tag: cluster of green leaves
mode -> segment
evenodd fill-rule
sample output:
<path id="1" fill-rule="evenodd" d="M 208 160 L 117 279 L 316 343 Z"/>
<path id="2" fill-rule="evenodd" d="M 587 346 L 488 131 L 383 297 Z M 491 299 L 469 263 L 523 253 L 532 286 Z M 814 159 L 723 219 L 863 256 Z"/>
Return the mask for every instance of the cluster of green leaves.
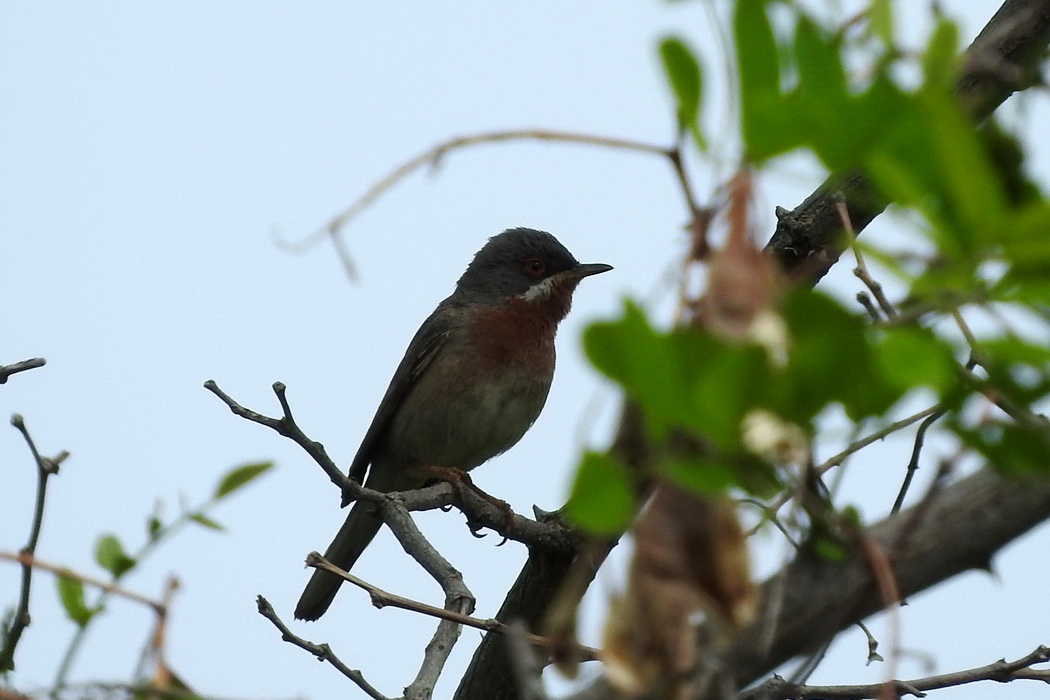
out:
<path id="1" fill-rule="evenodd" d="M 842 405 L 853 420 L 883 417 L 907 392 L 923 387 L 934 391 L 948 412 L 946 427 L 993 463 L 1009 471 L 1050 471 L 1050 428 L 1036 412 L 1050 394 L 1050 201 L 1024 175 L 1022 149 L 993 124 L 977 129 L 956 89 L 963 62 L 956 25 L 939 16 L 918 60 L 896 48 L 890 1 L 872 1 L 866 31 L 830 29 L 792 3 L 769 0 L 736 1 L 731 21 L 736 53 L 741 138 L 747 163 L 755 168 L 789 152 L 808 150 L 833 173 L 857 168 L 867 174 L 885 199 L 917 214 L 920 251 L 935 250 L 918 265 L 869 243 L 865 252 L 907 285 L 911 325 L 898 322 L 876 329 L 826 296 L 795 294 L 782 309 L 791 336 L 788 361 L 780 367 L 758 346 L 728 344 L 692 328 L 661 333 L 652 328 L 638 309 L 629 306 L 622 319 L 589 328 L 585 341 L 590 360 L 642 407 L 651 437 L 658 443 L 675 429 L 703 437 L 712 456 L 668 471 L 673 478 L 700 488 L 751 487 L 745 476 L 756 464 L 741 441 L 742 420 L 751 411 L 762 408 L 812 434 L 814 417 L 830 404 Z M 635 505 L 626 470 L 611 455 L 592 453 L 584 457 L 570 501 L 570 511 L 582 525 L 604 533 L 624 527 Z M 705 153 L 702 62 L 685 40 L 671 36 L 658 46 L 681 130 Z M 967 304 L 998 308 L 1006 304 L 1024 309 L 1028 327 L 1023 335 L 1005 329 L 971 348 L 942 336 L 937 319 Z M 977 392 L 1000 402 L 1010 417 L 977 423 L 965 401 Z M 898 78 L 908 61 L 916 62 L 923 79 L 918 87 L 905 87 Z M 857 65 L 860 56 L 869 58 L 861 80 L 852 79 L 846 64 Z M 959 364 L 972 351 L 981 368 L 976 376 Z"/>
<path id="2" fill-rule="evenodd" d="M 868 174 L 886 199 L 920 215 L 920 231 L 936 251 L 919 270 L 906 270 L 893 254 L 870 245 L 865 247 L 890 271 L 908 283 L 910 300 L 933 309 L 976 303 L 988 306 L 1008 304 L 1027 310 L 1031 340 L 1008 331 L 974 349 L 988 380 L 983 387 L 1018 407 L 1012 418 L 976 429 L 954 415 L 950 423 L 956 435 L 1004 469 L 1029 471 L 1050 469 L 1050 436 L 1045 425 L 1031 415 L 1050 393 L 1050 354 L 1045 341 L 1050 335 L 1050 201 L 1025 177 L 1020 147 L 992 124 L 978 130 L 964 108 L 967 98 L 956 90 L 963 63 L 956 26 L 945 17 L 938 18 L 921 57 L 923 83 L 913 90 L 904 89 L 892 77 L 893 68 L 900 59 L 894 45 L 889 2 L 874 2 L 871 26 L 883 49 L 865 86 L 850 85 L 842 62 L 848 47 L 842 33 L 825 30 L 805 14 L 798 14 L 793 33 L 778 35 L 769 19 L 770 2 L 739 2 L 733 17 L 741 95 L 741 127 L 750 160 L 758 163 L 796 148 L 807 148 L 833 172 L 856 166 Z M 913 363 L 910 354 L 901 354 L 901 363 Z M 1016 378 L 1028 377 L 1026 386 Z"/>
<path id="3" fill-rule="evenodd" d="M 814 434 L 816 418 L 829 406 L 840 405 L 854 421 L 884 416 L 908 392 L 922 387 L 933 391 L 947 403 L 959 403 L 963 385 L 952 346 L 926 329 L 904 326 L 877 330 L 830 297 L 803 290 L 788 296 L 781 310 L 791 334 L 786 359 L 758 344 L 731 342 L 698 328 L 688 327 L 661 332 L 653 328 L 637 306 L 628 303 L 621 319 L 593 324 L 585 332 L 584 345 L 593 366 L 621 386 L 642 411 L 658 475 L 699 491 L 721 491 L 733 487 L 764 496 L 775 483 L 775 457 L 757 453 L 745 434 L 748 415 L 770 414 L 799 429 L 804 441 Z M 611 454 L 592 452 L 584 456 L 569 502 L 569 512 L 582 527 L 605 534 L 621 530 L 629 523 L 636 505 L 629 471 Z M 698 445 L 684 451 L 673 448 L 683 433 L 699 437 Z"/>
<path id="4" fill-rule="evenodd" d="M 272 468 L 273 462 L 261 462 L 241 465 L 232 469 L 221 478 L 210 498 L 196 507 L 184 506 L 178 518 L 165 523 L 157 510 L 146 519 L 146 540 L 136 552 L 130 555 L 120 539 L 114 534 L 104 534 L 96 541 L 95 560 L 110 576 L 111 583 L 116 584 L 141 565 L 142 561 L 155 551 L 160 544 L 193 522 L 210 530 L 223 531 L 223 526 L 209 516 L 209 512 L 227 498 Z M 85 587 L 81 579 L 61 575 L 56 578 L 60 600 L 67 615 L 76 625 L 77 630 L 63 658 L 55 687 L 62 686 L 90 623 L 105 610 L 105 604 L 111 594 L 107 591 L 100 591 L 91 603 L 87 602 Z"/>

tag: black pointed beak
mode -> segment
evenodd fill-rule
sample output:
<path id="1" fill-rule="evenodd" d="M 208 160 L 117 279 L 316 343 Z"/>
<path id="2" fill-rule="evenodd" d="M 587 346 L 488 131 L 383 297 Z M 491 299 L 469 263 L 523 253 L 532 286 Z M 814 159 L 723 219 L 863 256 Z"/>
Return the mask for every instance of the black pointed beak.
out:
<path id="1" fill-rule="evenodd" d="M 611 265 L 600 263 L 586 263 L 579 264 L 574 268 L 566 272 L 566 276 L 573 278 L 578 279 L 606 272 L 614 269 Z"/>

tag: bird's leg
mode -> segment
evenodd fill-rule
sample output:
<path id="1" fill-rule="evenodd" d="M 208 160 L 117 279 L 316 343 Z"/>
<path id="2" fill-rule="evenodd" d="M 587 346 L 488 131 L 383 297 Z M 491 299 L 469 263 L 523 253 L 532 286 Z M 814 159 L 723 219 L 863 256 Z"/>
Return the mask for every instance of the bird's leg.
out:
<path id="1" fill-rule="evenodd" d="M 478 496 L 498 509 L 503 515 L 505 531 L 509 531 L 513 525 L 514 514 L 508 503 L 487 493 L 475 485 L 467 472 L 460 469 L 433 465 L 419 465 L 419 470 L 437 480 L 444 481 L 450 484 L 456 492 L 457 498 L 462 502 L 465 489 L 468 489 Z M 468 515 L 468 528 L 475 537 L 485 537 L 478 532 L 484 525 L 471 520 Z M 500 545 L 508 540 L 505 535 Z"/>

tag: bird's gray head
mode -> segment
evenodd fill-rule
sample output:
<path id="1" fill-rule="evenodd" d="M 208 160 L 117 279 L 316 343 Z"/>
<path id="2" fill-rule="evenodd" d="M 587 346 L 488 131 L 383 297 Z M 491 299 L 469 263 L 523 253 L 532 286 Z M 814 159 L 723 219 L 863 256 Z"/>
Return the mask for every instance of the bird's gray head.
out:
<path id="1" fill-rule="evenodd" d="M 501 303 L 516 298 L 526 301 L 541 301 L 555 294 L 570 296 L 581 278 L 610 270 L 611 266 L 603 264 L 581 264 L 552 234 L 528 228 L 512 228 L 492 237 L 476 255 L 458 282 L 454 296 L 465 302 L 480 303 Z"/>

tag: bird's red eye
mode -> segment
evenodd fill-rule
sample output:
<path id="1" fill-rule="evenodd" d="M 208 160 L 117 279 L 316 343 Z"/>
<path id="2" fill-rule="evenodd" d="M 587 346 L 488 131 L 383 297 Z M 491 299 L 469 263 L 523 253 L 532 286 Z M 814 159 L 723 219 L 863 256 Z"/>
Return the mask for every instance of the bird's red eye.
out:
<path id="1" fill-rule="evenodd" d="M 546 270 L 546 265 L 544 261 L 537 257 L 531 257 L 525 261 L 525 271 L 529 274 L 535 276 L 542 275 Z"/>

